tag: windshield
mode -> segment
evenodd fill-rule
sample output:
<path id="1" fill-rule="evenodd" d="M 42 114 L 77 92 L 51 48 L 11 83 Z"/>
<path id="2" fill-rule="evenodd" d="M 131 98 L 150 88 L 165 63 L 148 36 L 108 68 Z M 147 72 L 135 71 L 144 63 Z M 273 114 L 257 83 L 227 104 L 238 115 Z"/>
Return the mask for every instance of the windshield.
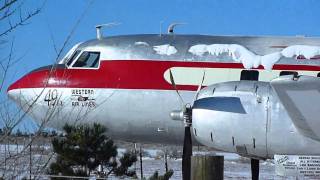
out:
<path id="1" fill-rule="evenodd" d="M 84 51 L 73 65 L 72 67 L 82 67 L 93 68 L 97 68 L 99 64 L 99 62 L 100 52 L 94 52 Z"/>
<path id="2" fill-rule="evenodd" d="M 70 66 L 74 60 L 79 54 L 79 53 L 82 51 L 78 50 L 76 51 L 75 51 L 71 57 L 71 59 L 70 57 L 67 63 L 67 66 Z"/>
<path id="3" fill-rule="evenodd" d="M 71 48 L 67 53 L 59 62 L 59 64 L 65 64 L 66 62 L 70 62 L 68 60 L 70 59 L 72 55 L 74 55 L 75 50 L 83 43 L 81 42 L 79 43 L 78 43 Z"/>

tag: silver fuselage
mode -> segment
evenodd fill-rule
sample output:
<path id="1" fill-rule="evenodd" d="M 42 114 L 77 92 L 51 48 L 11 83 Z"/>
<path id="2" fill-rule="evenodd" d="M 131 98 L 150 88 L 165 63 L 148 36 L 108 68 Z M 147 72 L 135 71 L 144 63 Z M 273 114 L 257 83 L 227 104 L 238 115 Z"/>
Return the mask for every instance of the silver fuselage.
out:
<path id="1" fill-rule="evenodd" d="M 130 35 L 105 38 L 101 40 L 90 40 L 79 45 L 76 49 L 82 51 L 101 51 L 99 67 L 91 69 L 67 67 L 37 70 L 30 73 L 18 81 L 8 91 L 9 96 L 27 112 L 35 120 L 48 126 L 61 129 L 65 123 L 91 123 L 96 122 L 107 126 L 109 134 L 112 138 L 135 142 L 147 142 L 171 144 L 183 144 L 184 121 L 172 121 L 169 115 L 173 110 L 180 110 L 182 106 L 176 93 L 170 82 L 169 69 L 173 71 L 179 91 L 185 103 L 192 103 L 196 88 L 201 78 L 202 70 L 206 70 L 205 86 L 217 84 L 229 81 L 239 81 L 243 68 L 240 63 L 232 60 L 228 54 L 215 55 L 207 54 L 196 56 L 190 53 L 189 48 L 199 44 L 237 44 L 245 47 L 255 54 L 262 55 L 273 53 L 278 51 L 285 47 L 299 44 L 316 46 L 320 46 L 320 39 L 316 38 L 293 37 L 244 37 L 222 36 L 184 35 Z M 240 153 L 232 143 L 232 137 L 242 144 L 251 144 L 254 138 L 258 148 L 247 155 L 270 159 L 275 154 L 317 154 L 315 149 L 320 147 L 319 142 L 306 138 L 297 132 L 285 110 L 271 90 L 261 91 L 262 103 L 256 104 L 249 103 L 243 107 L 249 112 L 254 112 L 254 117 L 239 116 L 232 114 L 225 114 L 214 121 L 208 121 L 199 125 L 204 128 L 203 133 L 211 131 L 219 133 L 219 139 L 214 143 L 206 136 L 201 139 L 196 139 L 202 144 L 224 151 Z M 280 71 L 296 71 L 302 74 L 316 76 L 319 71 L 320 60 L 300 60 L 282 57 L 274 66 L 274 70 L 270 71 L 258 68 L 260 81 L 267 82 L 279 76 Z M 33 84 L 25 81 L 29 78 L 42 77 L 46 83 L 37 82 Z M 67 63 L 68 58 L 60 60 L 59 64 Z M 251 97 L 243 95 L 243 101 Z M 225 95 L 234 95 L 230 90 Z M 242 123 L 246 119 L 250 120 L 250 123 Z M 249 145 L 246 150 L 250 151 Z M 268 83 L 264 83 L 266 88 Z"/>

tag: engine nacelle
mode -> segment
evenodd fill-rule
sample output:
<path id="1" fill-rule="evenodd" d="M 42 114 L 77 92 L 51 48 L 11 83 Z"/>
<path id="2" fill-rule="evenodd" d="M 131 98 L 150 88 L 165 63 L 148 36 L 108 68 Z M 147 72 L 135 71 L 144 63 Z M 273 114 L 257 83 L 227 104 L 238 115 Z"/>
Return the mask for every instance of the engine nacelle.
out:
<path id="1" fill-rule="evenodd" d="M 192 124 L 195 137 L 200 143 L 223 151 L 234 152 L 247 156 L 265 158 L 267 155 L 267 144 L 266 129 L 267 113 L 266 108 L 269 95 L 270 87 L 268 83 L 249 81 L 242 81 L 240 82 L 230 82 L 213 85 L 205 88 L 200 92 L 198 100 L 194 102 L 193 111 L 193 122 Z"/>
<path id="2" fill-rule="evenodd" d="M 229 82 L 212 85 L 207 87 L 200 91 L 198 99 L 194 102 L 192 116 L 192 122 L 193 132 L 196 140 L 204 145 L 223 151 L 236 153 L 244 156 L 263 159 L 268 158 L 273 158 L 273 154 L 312 155 L 320 155 L 319 149 L 320 145 L 319 141 L 317 141 L 301 134 L 297 129 L 269 83 L 254 81 L 238 81 L 236 82 Z"/>

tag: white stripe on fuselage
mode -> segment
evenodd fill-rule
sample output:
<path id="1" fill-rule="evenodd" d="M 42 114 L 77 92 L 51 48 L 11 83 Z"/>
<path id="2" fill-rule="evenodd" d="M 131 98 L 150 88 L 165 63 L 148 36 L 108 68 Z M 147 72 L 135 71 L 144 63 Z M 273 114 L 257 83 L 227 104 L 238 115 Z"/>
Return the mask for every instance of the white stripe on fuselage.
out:
<path id="1" fill-rule="evenodd" d="M 171 84 L 169 71 L 171 70 L 174 77 L 175 83 L 178 85 L 193 85 L 198 86 L 202 79 L 203 71 L 205 71 L 205 79 L 203 85 L 207 86 L 218 83 L 232 81 L 239 81 L 240 79 L 242 69 L 230 68 L 206 68 L 184 67 L 173 67 L 164 72 L 164 77 L 167 82 Z M 262 69 L 253 69 L 259 71 L 259 81 L 269 82 L 273 79 L 279 77 L 281 71 L 293 71 L 298 72 L 299 75 L 303 75 L 316 76 L 320 72 L 314 71 L 307 71 L 285 70 L 274 70 L 270 71 Z"/>

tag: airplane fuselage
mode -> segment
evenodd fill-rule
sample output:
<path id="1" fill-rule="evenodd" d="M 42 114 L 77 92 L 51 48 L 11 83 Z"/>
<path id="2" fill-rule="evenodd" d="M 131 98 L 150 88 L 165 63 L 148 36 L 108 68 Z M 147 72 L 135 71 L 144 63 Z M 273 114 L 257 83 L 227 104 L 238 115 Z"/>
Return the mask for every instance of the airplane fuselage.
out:
<path id="1" fill-rule="evenodd" d="M 218 54 L 213 54 L 208 50 L 199 49 L 199 45 L 234 44 L 241 45 L 257 55 L 265 55 L 281 51 L 283 48 L 299 44 L 314 46 L 319 45 L 320 40 L 309 38 L 231 37 L 187 35 L 132 35 L 130 36 L 118 36 L 84 42 L 78 46 L 56 65 L 40 68 L 29 73 L 10 86 L 8 90 L 9 96 L 14 100 L 34 119 L 40 123 L 60 129 L 66 123 L 84 123 L 97 122 L 107 126 L 109 135 L 116 139 L 138 142 L 147 142 L 177 144 L 181 144 L 183 140 L 184 122 L 172 120 L 169 115 L 172 110 L 181 110 L 181 103 L 170 81 L 169 70 L 173 72 L 177 87 L 184 101 L 191 104 L 204 70 L 206 71 L 204 86 L 243 79 L 248 71 L 244 66 L 248 66 L 249 62 L 237 62 L 232 59 L 233 54 L 222 52 Z M 279 61 L 272 63 L 272 69 L 264 69 L 267 65 L 263 62 L 251 68 L 259 74 L 256 80 L 267 82 L 277 77 L 282 73 L 296 72 L 300 75 L 317 76 L 320 71 L 320 61 L 316 57 L 312 60 L 283 57 L 279 57 Z M 269 131 L 285 125 L 287 131 L 292 133 L 291 141 L 303 143 L 305 137 L 297 133 L 290 123 L 290 119 L 280 103 L 275 100 L 272 106 L 275 120 L 271 122 Z M 90 67 L 77 64 L 83 52 L 91 53 L 87 62 L 93 61 L 98 53 L 98 61 Z M 285 151 L 277 146 L 275 150 L 263 150 L 255 155 L 266 158 L 272 157 L 275 153 L 281 153 Z M 231 152 L 238 152 L 229 144 L 224 145 L 214 144 L 210 147 Z M 245 125 L 248 129 L 256 127 L 264 128 L 265 124 L 253 123 Z M 298 154 L 302 150 L 298 148 L 289 153 Z M 310 144 L 320 147 L 320 146 L 311 140 Z M 80 53 L 73 57 L 76 51 Z M 252 136 L 247 140 L 252 142 Z M 277 145 L 283 143 L 278 140 Z M 267 136 L 266 132 L 264 136 L 264 141 Z M 279 121 L 283 118 L 283 123 Z"/>

